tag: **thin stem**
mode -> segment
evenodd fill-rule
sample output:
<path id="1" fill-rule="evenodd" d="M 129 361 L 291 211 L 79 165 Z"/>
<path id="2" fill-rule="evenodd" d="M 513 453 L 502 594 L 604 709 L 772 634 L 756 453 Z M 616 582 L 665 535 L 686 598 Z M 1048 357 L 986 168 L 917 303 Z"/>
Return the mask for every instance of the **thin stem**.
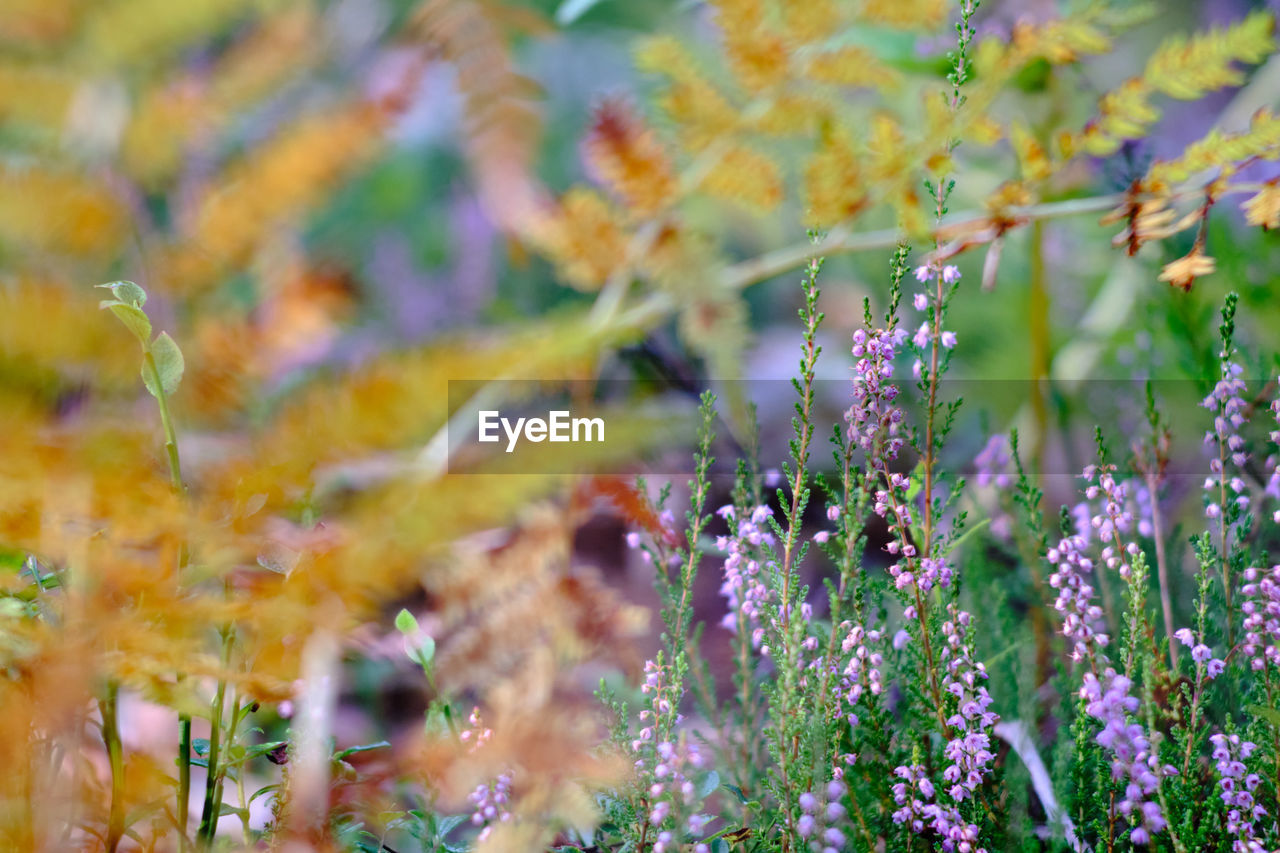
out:
<path id="1" fill-rule="evenodd" d="M 111 782 L 111 794 L 106 843 L 107 853 L 114 853 L 124 833 L 124 777 L 122 748 L 118 719 L 118 699 L 119 683 L 111 680 L 107 685 L 105 698 L 99 702 L 102 721 L 102 732 L 110 766 Z"/>
<path id="2" fill-rule="evenodd" d="M 1174 620 L 1168 571 L 1168 562 L 1157 490 L 1158 486 L 1157 476 L 1153 466 L 1144 473 L 1152 510 L 1152 535 L 1154 539 L 1158 579 L 1163 617 L 1170 655 L 1171 669 L 1176 671 L 1178 664 L 1177 644 L 1174 640 Z"/>
<path id="3" fill-rule="evenodd" d="M 200 826 L 197 835 L 198 842 L 205 850 L 210 847 L 216 832 L 220 808 L 218 799 L 219 787 L 219 774 L 223 771 L 219 764 L 223 717 L 227 682 L 223 677 L 218 682 L 211 708 L 211 726 L 205 796 Z M 234 638 L 234 631 L 230 627 L 223 629 L 223 666 L 228 665 Z"/>
<path id="4" fill-rule="evenodd" d="M 144 345 L 144 361 L 150 372 L 165 439 L 165 446 L 171 484 L 177 494 L 186 495 L 186 487 L 183 480 L 175 427 L 157 364 L 149 345 Z M 192 723 L 191 714 L 183 712 L 179 714 L 179 739 L 178 764 L 179 778 L 176 820 L 179 832 L 179 850 L 186 851 L 188 843 L 189 805 L 191 785 Z M 179 573 L 186 565 L 189 558 L 186 542 L 179 547 L 178 565 Z M 178 679 L 180 684 L 183 678 L 180 674 Z"/>

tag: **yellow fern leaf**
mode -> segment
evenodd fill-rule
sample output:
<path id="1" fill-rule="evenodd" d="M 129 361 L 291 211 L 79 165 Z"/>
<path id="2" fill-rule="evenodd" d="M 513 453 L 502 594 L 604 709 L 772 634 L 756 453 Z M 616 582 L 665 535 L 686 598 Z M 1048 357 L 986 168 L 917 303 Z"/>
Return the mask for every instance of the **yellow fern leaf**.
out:
<path id="1" fill-rule="evenodd" d="M 743 203 L 763 211 L 772 210 L 783 198 L 783 187 L 780 171 L 776 163 L 759 152 L 742 144 L 733 144 L 707 173 L 699 189 L 712 196 Z"/>
<path id="2" fill-rule="evenodd" d="M 868 21 L 898 28 L 927 30 L 936 28 L 944 22 L 947 8 L 947 4 L 942 0 L 864 0 L 862 7 L 862 14 Z"/>
<path id="3" fill-rule="evenodd" d="M 0 243 L 17 250 L 50 252 L 86 256 L 102 255 L 117 247 L 127 232 L 127 214 L 124 207 L 104 184 L 76 173 L 38 168 L 0 168 Z"/>
<path id="4" fill-rule="evenodd" d="M 842 85 L 866 87 L 888 90 L 896 88 L 901 82 L 900 74 L 880 61 L 873 52 L 862 47 L 847 46 L 833 51 L 827 51 L 815 54 L 810 59 L 805 69 L 806 76 L 817 81 Z"/>
<path id="5" fill-rule="evenodd" d="M 1052 171 L 1052 166 L 1045 150 L 1029 131 L 1024 122 L 1016 121 L 1012 124 L 1010 139 L 1019 163 L 1022 179 L 1030 181 L 1038 181 L 1048 177 Z"/>
<path id="6" fill-rule="evenodd" d="M 1274 20 L 1269 12 L 1259 11 L 1251 14 L 1233 26 L 1190 38 L 1176 37 L 1163 44 L 1148 62 L 1142 78 L 1148 87 L 1176 98 L 1190 100 L 1198 98 L 1211 90 L 1240 84 L 1244 77 L 1235 66 L 1235 62 L 1256 63 L 1276 49 L 1272 35 Z"/>
<path id="7" fill-rule="evenodd" d="M 850 219 L 866 207 L 868 201 L 857 150 L 850 134 L 842 130 L 825 132 L 806 166 L 804 173 L 804 186 L 807 220 L 813 225 L 819 227 L 829 226 Z"/>
<path id="8" fill-rule="evenodd" d="M 573 188 L 566 193 L 554 214 L 542 218 L 534 233 L 534 240 L 553 260 L 568 283 L 580 289 L 592 290 L 601 286 L 617 266 L 624 261 L 628 239 L 616 214 L 606 200 L 594 191 L 584 188 Z"/>
<path id="9" fill-rule="evenodd" d="M 764 0 L 715 0 L 712 4 L 717 11 L 716 20 L 723 34 L 725 51 L 730 67 L 738 83 L 749 92 L 758 93 L 777 85 L 785 80 L 789 72 L 789 52 L 783 37 L 767 22 Z"/>
<path id="10" fill-rule="evenodd" d="M 785 0 L 780 4 L 783 21 L 788 35 L 793 44 L 803 44 L 822 41 L 841 29 L 845 18 L 845 11 L 836 0 Z"/>
<path id="11" fill-rule="evenodd" d="M 617 99 L 606 99 L 598 107 L 584 145 L 589 165 L 599 179 L 617 194 L 635 213 L 646 217 L 655 213 L 672 200 L 676 191 L 676 179 L 670 162 L 655 133 L 644 125 L 627 104 Z"/>
<path id="12" fill-rule="evenodd" d="M 1240 164 L 1252 158 L 1275 159 L 1280 158 L 1280 118 L 1264 108 L 1253 116 L 1249 129 L 1239 133 L 1225 133 L 1216 129 L 1186 148 L 1182 155 L 1174 160 L 1154 163 L 1147 176 L 1147 185 L 1159 189 L 1187 180 L 1192 176 L 1207 170 L 1221 170 L 1222 174 L 1229 174 Z"/>
<path id="13" fill-rule="evenodd" d="M 680 127 L 680 140 L 688 150 L 696 152 L 704 149 L 722 135 L 731 132 L 739 123 L 739 112 L 726 96 L 708 80 L 685 48 L 675 38 L 663 36 L 643 40 L 635 52 L 637 67 L 641 70 L 666 76 L 671 83 L 657 99 L 657 106 Z"/>

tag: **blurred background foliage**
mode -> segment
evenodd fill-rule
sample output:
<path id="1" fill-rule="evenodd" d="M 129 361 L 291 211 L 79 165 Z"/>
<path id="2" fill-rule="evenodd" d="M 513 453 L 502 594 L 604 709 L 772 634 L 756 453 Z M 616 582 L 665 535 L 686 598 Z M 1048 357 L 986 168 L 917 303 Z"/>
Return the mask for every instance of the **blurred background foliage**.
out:
<path id="1" fill-rule="evenodd" d="M 1158 170 L 1214 129 L 1238 134 L 1280 95 L 1269 7 L 1244 0 L 1140 4 L 990 0 L 981 7 L 968 102 L 955 121 L 941 108 L 954 9 L 934 0 L 886 2 L 370 0 L 10 0 L 0 5 L 0 542 L 7 544 L 5 590 L 26 609 L 6 620 L 0 656 L 0 764 L 5 830 L 14 844 L 49 843 L 48 827 L 88 825 L 107 808 L 101 760 L 79 749 L 105 678 L 147 701 L 201 714 L 216 679 L 230 680 L 241 700 L 291 700 L 318 625 L 344 639 L 320 669 L 349 660 L 352 689 L 329 722 L 341 742 L 382 735 L 422 708 L 422 693 L 387 646 L 386 606 L 409 599 L 440 638 L 444 689 L 483 703 L 544 786 L 524 807 L 585 821 L 581 779 L 618 770 L 591 758 L 589 690 L 602 671 L 633 670 L 647 648 L 645 574 L 618 546 L 622 521 L 646 522 L 630 488 L 569 476 L 482 476 L 448 471 L 449 417 L 467 424 L 468 403 L 449 403 L 448 379 L 635 379 L 624 413 L 653 387 L 789 377 L 797 341 L 795 271 L 810 251 L 805 228 L 826 230 L 827 378 L 847 377 L 846 334 L 861 323 L 863 299 L 882 311 L 888 258 L 902 233 L 966 275 L 950 318 L 961 342 L 953 370 L 972 401 L 952 451 L 963 469 L 992 432 L 1019 424 L 1057 506 L 1100 412 L 1141 415 L 1140 379 L 1169 380 L 1169 396 L 1194 400 L 1214 377 L 1214 312 L 1229 288 L 1241 292 L 1241 348 L 1273 357 L 1280 307 L 1271 295 L 1280 261 L 1274 232 L 1277 131 L 1263 114 L 1239 154 L 1163 184 Z M 94 283 L 134 279 L 152 295 L 147 311 L 183 348 L 187 374 L 173 400 L 188 496 L 173 495 L 153 405 L 138 382 L 139 351 L 98 304 Z M 634 415 L 624 457 L 583 463 L 628 472 L 687 458 L 687 447 L 652 422 L 687 423 L 696 399 L 679 392 Z M 162 727 L 130 744 L 135 804 L 163 835 L 159 791 L 176 734 Z M 1139 201 L 1195 214 L 1211 186 L 1212 214 L 1109 248 L 1123 224 L 1142 231 L 1135 211 L 1099 225 L 1106 211 Z M 788 385 L 758 386 L 765 459 L 778 458 L 791 409 Z M 481 770 L 449 776 L 454 756 L 429 745 L 388 762 L 429 768 L 456 801 Z M 1184 290 L 1156 279 L 1166 265 L 1202 251 L 1217 264 Z M 959 180 L 941 231 L 921 181 L 948 174 Z M 723 384 L 730 435 L 745 442 L 744 385 Z M 29 586 L 43 571 L 66 581 L 65 596 L 46 604 Z M 385 766 L 363 778 L 386 795 L 397 775 Z M 1245 216 L 1231 182 L 1247 187 L 1262 211 Z M 220 655 L 216 632 L 234 623 L 236 651 Z M 396 691 L 408 708 L 371 702 L 368 690 Z M 829 415 L 846 405 L 840 383 L 830 383 Z M 1191 50 L 1178 37 L 1223 31 Z M 127 710 L 136 729 L 152 704 Z"/>

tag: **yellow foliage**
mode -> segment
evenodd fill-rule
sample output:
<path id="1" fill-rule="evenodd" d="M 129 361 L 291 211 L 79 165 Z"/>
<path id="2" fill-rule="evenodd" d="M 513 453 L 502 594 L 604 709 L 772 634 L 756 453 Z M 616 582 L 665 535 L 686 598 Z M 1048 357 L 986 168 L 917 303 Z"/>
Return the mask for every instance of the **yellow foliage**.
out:
<path id="1" fill-rule="evenodd" d="M 1207 170 L 1217 170 L 1224 176 L 1231 173 L 1242 163 L 1253 158 L 1272 159 L 1280 158 L 1280 118 L 1264 108 L 1253 116 L 1249 129 L 1238 133 L 1227 133 L 1216 129 L 1211 131 L 1203 138 L 1189 145 L 1178 159 L 1153 163 L 1145 183 L 1154 189 L 1163 189 Z"/>
<path id="2" fill-rule="evenodd" d="M 869 50 L 854 45 L 814 54 L 805 68 L 805 75 L 816 81 L 843 85 L 868 87 L 890 90 L 899 86 L 901 82 L 900 75 L 882 62 Z"/>
<path id="3" fill-rule="evenodd" d="M 749 92 L 758 93 L 777 85 L 785 80 L 789 72 L 789 51 L 786 42 L 768 19 L 764 0 L 713 0 L 712 4 L 716 11 L 716 21 L 722 32 L 726 57 L 737 81 Z"/>
<path id="4" fill-rule="evenodd" d="M 780 170 L 774 161 L 752 148 L 739 144 L 731 144 L 703 179 L 700 188 L 710 196 L 743 203 L 763 211 L 770 210 L 780 202 L 784 194 Z"/>
<path id="5" fill-rule="evenodd" d="M 166 0 L 114 0 L 89 4 L 87 19 L 82 22 L 84 44 L 94 57 L 110 66 L 156 64 L 168 59 L 192 43 L 204 40 L 278 0 L 189 0 L 176 4 Z"/>
<path id="6" fill-rule="evenodd" d="M 804 183 L 807 220 L 814 226 L 825 227 L 850 219 L 862 210 L 868 203 L 865 182 L 861 171 L 860 158 L 852 137 L 846 130 L 827 130 L 805 167 Z"/>
<path id="7" fill-rule="evenodd" d="M 568 283 L 585 291 L 601 286 L 626 253 L 628 238 L 614 211 L 605 199 L 593 191 L 585 188 L 573 188 L 561 199 L 556 210 L 542 218 L 533 236 L 536 244 L 552 258 Z"/>
<path id="8" fill-rule="evenodd" d="M 794 43 L 802 44 L 821 41 L 838 31 L 845 22 L 845 10 L 839 0 L 784 0 L 780 4 L 782 16 L 787 33 Z"/>
<path id="9" fill-rule="evenodd" d="M 1213 90 L 1241 84 L 1243 76 L 1236 63 L 1257 63 L 1276 49 L 1272 34 L 1274 19 L 1270 13 L 1259 11 L 1249 15 L 1233 26 L 1190 37 L 1175 37 L 1163 44 L 1149 60 L 1141 76 L 1126 81 L 1103 97 L 1099 105 L 1099 117 L 1068 143 L 1069 150 L 1082 149 L 1099 157 L 1113 153 L 1124 139 L 1141 137 L 1162 113 L 1150 100 L 1156 93 L 1186 100 L 1198 99 Z"/>
<path id="10" fill-rule="evenodd" d="M 585 150 L 589 165 L 600 180 L 622 199 L 630 209 L 640 216 L 651 216 L 674 198 L 676 182 L 671 163 L 653 131 L 645 126 L 627 105 L 617 100 L 606 100 L 597 107 L 591 129 L 585 141 Z"/>
<path id="11" fill-rule="evenodd" d="M 1251 224 L 1268 230 L 1280 228 L 1280 188 L 1275 181 L 1271 181 L 1242 205 L 1247 221 Z"/>
<path id="12" fill-rule="evenodd" d="M 127 214 L 122 205 L 104 182 L 67 170 L 55 170 L 36 166 L 26 167 L 0 166 L 0 244 L 18 252 L 42 252 L 78 256 L 100 256 L 116 248 L 127 233 Z"/>
<path id="13" fill-rule="evenodd" d="M 178 273 L 167 277 L 176 287 L 192 290 L 210 285 L 212 273 L 243 264 L 272 230 L 318 203 L 339 181 L 361 166 L 379 145 L 386 114 L 378 105 L 359 101 L 330 113 L 305 117 L 277 134 L 270 142 L 227 170 L 218 183 L 205 192 L 195 209 L 186 244 L 180 247 L 181 252 L 199 255 L 213 263 L 204 276 L 182 264 L 181 259 L 169 259 Z"/>
<path id="14" fill-rule="evenodd" d="M 944 22 L 948 7 L 944 0 L 865 0 L 861 5 L 861 13 L 871 22 L 906 29 L 934 29 Z"/>

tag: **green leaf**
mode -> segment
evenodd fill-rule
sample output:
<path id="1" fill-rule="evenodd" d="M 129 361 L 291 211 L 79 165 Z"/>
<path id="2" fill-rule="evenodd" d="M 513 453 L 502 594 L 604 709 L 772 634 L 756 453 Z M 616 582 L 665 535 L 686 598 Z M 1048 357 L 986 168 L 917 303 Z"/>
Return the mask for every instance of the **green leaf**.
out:
<path id="1" fill-rule="evenodd" d="M 736 785 L 725 783 L 721 787 L 732 794 L 738 800 L 740 804 L 748 804 L 749 801 L 742 789 Z"/>
<path id="2" fill-rule="evenodd" d="M 406 635 L 415 633 L 419 630 L 419 626 L 415 617 L 406 609 L 402 609 L 397 615 L 395 619 L 395 626 L 397 630 Z"/>
<path id="3" fill-rule="evenodd" d="M 726 840 L 722 838 L 717 838 L 712 841 L 711 847 L 712 853 L 730 853 L 731 848 Z"/>
<path id="4" fill-rule="evenodd" d="M 713 770 L 705 774 L 698 787 L 698 795 L 703 800 L 716 790 L 720 783 L 720 778 L 717 772 Z"/>
<path id="5" fill-rule="evenodd" d="M 185 368 L 184 358 L 178 346 L 166 332 L 162 332 L 152 344 L 148 362 L 143 363 L 142 377 L 148 391 L 155 397 L 160 397 L 160 390 L 156 388 L 155 379 L 149 364 L 153 361 L 160 378 L 160 387 L 166 396 L 175 392 L 180 382 Z"/>
<path id="6" fill-rule="evenodd" d="M 120 321 L 144 346 L 150 339 L 152 327 L 149 318 L 141 309 L 133 305 L 113 300 L 108 300 L 100 303 L 100 308 L 109 308 Z"/>
<path id="7" fill-rule="evenodd" d="M 467 819 L 467 815 L 454 815 L 452 816 L 443 817 L 438 820 L 436 831 L 437 838 L 443 840 L 450 832 Z"/>
<path id="8" fill-rule="evenodd" d="M 429 668 L 434 657 L 435 647 L 435 642 L 432 637 L 424 635 L 416 645 L 411 645 L 411 638 L 405 637 L 406 654 L 425 669 Z"/>
<path id="9" fill-rule="evenodd" d="M 249 796 L 248 801 L 250 804 L 259 797 L 276 790 L 280 788 L 280 783 L 272 783 L 260 788 Z"/>
<path id="10" fill-rule="evenodd" d="M 380 741 L 375 743 L 355 746 L 343 750 L 334 754 L 333 759 L 337 761 L 343 760 L 353 754 L 385 748 L 389 748 L 392 745 L 386 741 Z"/>
<path id="11" fill-rule="evenodd" d="M 144 289 L 132 281 L 117 281 L 98 285 L 97 287 L 110 289 L 114 297 L 122 303 L 141 309 L 147 301 L 147 295 Z"/>
<path id="12" fill-rule="evenodd" d="M 203 738 L 196 738 L 192 740 L 191 745 L 194 752 L 198 755 L 205 755 L 209 752 L 210 746 L 210 740 Z"/>
<path id="13" fill-rule="evenodd" d="M 1260 705 L 1249 705 L 1245 707 L 1249 713 L 1264 720 L 1280 730 L 1280 711 Z"/>

